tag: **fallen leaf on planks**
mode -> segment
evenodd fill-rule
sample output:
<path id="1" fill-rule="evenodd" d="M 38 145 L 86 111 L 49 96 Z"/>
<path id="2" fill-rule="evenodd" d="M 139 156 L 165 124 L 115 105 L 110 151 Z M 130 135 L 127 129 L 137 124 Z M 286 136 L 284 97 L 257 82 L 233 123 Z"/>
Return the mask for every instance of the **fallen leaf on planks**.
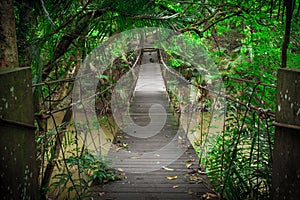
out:
<path id="1" fill-rule="evenodd" d="M 131 159 L 139 159 L 141 157 L 133 156 L 131 157 L 129 158 Z"/>
<path id="2" fill-rule="evenodd" d="M 196 160 L 194 159 L 189 159 L 184 161 L 188 163 L 189 162 L 194 162 Z"/>
<path id="3" fill-rule="evenodd" d="M 205 175 L 207 173 L 204 171 L 198 170 L 197 172 L 201 175 Z"/>
<path id="4" fill-rule="evenodd" d="M 194 163 L 188 163 L 187 165 L 186 163 L 186 168 L 190 168 L 193 164 Z"/>
<path id="5" fill-rule="evenodd" d="M 99 191 L 98 196 L 102 196 L 106 193 L 104 192 L 100 192 Z"/>
<path id="6" fill-rule="evenodd" d="M 117 171 L 122 172 L 123 172 L 123 169 L 121 168 L 117 168 Z"/>
<path id="7" fill-rule="evenodd" d="M 207 193 L 203 195 L 204 200 L 205 199 L 216 198 L 218 197 L 218 195 L 210 193 Z"/>
<path id="8" fill-rule="evenodd" d="M 167 176 L 166 178 L 169 180 L 173 180 L 178 178 L 178 176 Z"/>
<path id="9" fill-rule="evenodd" d="M 175 169 L 169 168 L 164 166 L 161 168 L 167 171 L 175 171 Z"/>
<path id="10" fill-rule="evenodd" d="M 203 178 L 193 175 L 190 176 L 190 181 L 194 182 L 198 182 L 199 183 L 203 182 Z"/>
<path id="11" fill-rule="evenodd" d="M 187 191 L 186 192 L 191 195 L 194 194 L 194 191 L 190 189 Z"/>
<path id="12" fill-rule="evenodd" d="M 175 188 L 174 189 L 179 187 L 179 185 L 175 185 L 171 188 Z"/>
<path id="13" fill-rule="evenodd" d="M 120 148 L 122 147 L 118 147 L 118 149 L 117 147 L 115 151 L 117 152 L 122 149 Z"/>

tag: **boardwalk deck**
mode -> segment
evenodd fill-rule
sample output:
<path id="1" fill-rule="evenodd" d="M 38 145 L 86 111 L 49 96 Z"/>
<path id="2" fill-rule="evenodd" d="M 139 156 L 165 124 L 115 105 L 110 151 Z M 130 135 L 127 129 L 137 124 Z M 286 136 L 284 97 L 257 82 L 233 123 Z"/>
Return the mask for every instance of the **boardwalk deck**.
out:
<path id="1" fill-rule="evenodd" d="M 191 145 L 185 140 L 183 131 L 178 125 L 177 117 L 173 115 L 172 109 L 167 96 L 159 65 L 155 63 L 149 63 L 149 60 L 155 62 L 158 56 L 154 54 L 150 55 L 146 54 L 143 58 L 139 76 L 134 94 L 130 106 L 130 115 L 136 125 L 136 131 L 132 131 L 137 135 L 128 134 L 122 131 L 118 132 L 115 143 L 107 156 L 113 160 L 113 166 L 124 172 L 125 175 L 121 180 L 95 187 L 94 199 L 119 200 L 161 200 L 176 199 L 181 200 L 204 199 L 205 194 L 209 193 L 213 193 L 205 175 L 197 173 L 197 156 Z M 155 104 L 159 104 L 163 107 L 152 107 L 150 119 L 149 115 L 149 108 Z M 127 149 L 114 148 L 119 144 L 126 144 Z M 156 134 L 152 133 L 155 128 L 159 130 Z M 186 145 L 185 148 L 180 148 Z"/>

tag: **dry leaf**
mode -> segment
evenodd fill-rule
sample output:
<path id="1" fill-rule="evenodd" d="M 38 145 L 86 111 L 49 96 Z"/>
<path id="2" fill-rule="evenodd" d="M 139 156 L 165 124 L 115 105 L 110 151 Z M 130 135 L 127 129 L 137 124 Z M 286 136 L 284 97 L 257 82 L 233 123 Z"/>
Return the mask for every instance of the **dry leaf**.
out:
<path id="1" fill-rule="evenodd" d="M 100 196 L 102 196 L 106 193 L 104 192 L 99 192 L 98 195 Z"/>
<path id="2" fill-rule="evenodd" d="M 198 170 L 198 173 L 201 175 L 205 175 L 207 173 L 204 171 Z"/>
<path id="3" fill-rule="evenodd" d="M 178 178 L 178 176 L 167 176 L 166 178 L 169 180 L 173 180 Z"/>
<path id="4" fill-rule="evenodd" d="M 164 166 L 161 168 L 167 171 L 175 171 L 175 169 L 169 168 Z"/>
<path id="5" fill-rule="evenodd" d="M 189 160 L 185 160 L 185 162 L 194 162 L 196 160 L 194 159 L 187 159 Z"/>
<path id="6" fill-rule="evenodd" d="M 140 158 L 136 156 L 132 156 L 132 157 L 129 158 L 131 159 L 138 159 Z"/>
<path id="7" fill-rule="evenodd" d="M 213 198 L 217 198 L 218 196 L 218 195 L 210 193 L 207 193 L 203 195 L 203 198 L 208 199 Z"/>
<path id="8" fill-rule="evenodd" d="M 190 176 L 190 181 L 199 182 L 203 182 L 203 179 L 200 177 L 193 175 Z"/>
<path id="9" fill-rule="evenodd" d="M 187 193 L 191 195 L 194 194 L 194 191 L 193 191 L 189 189 L 187 192 Z"/>
<path id="10" fill-rule="evenodd" d="M 186 168 L 190 168 L 193 164 L 194 163 L 188 163 L 190 164 L 186 164 Z"/>
<path id="11" fill-rule="evenodd" d="M 121 168 L 117 168 L 117 171 L 122 172 L 123 172 L 123 169 Z"/>
<path id="12" fill-rule="evenodd" d="M 171 188 L 175 188 L 174 189 L 179 187 L 179 185 L 175 185 Z"/>
<path id="13" fill-rule="evenodd" d="M 117 147 L 115 151 L 118 152 L 121 148 L 122 147 L 118 147 L 118 149 Z"/>

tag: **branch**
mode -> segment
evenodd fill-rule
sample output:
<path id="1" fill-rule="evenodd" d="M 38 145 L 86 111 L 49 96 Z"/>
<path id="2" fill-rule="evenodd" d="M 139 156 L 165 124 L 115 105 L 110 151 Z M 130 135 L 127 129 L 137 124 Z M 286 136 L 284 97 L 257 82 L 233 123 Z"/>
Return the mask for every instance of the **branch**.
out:
<path id="1" fill-rule="evenodd" d="M 62 29 L 66 27 L 68 25 L 73 22 L 73 20 L 86 10 L 87 6 L 95 0 L 89 0 L 82 8 L 80 11 L 73 16 L 66 22 L 59 27 L 52 31 L 47 37 L 51 37 L 53 35 L 57 33 Z"/>
<path id="2" fill-rule="evenodd" d="M 112 12 L 116 12 L 120 14 L 121 15 L 134 18 L 135 19 L 141 19 L 156 20 L 164 20 L 168 19 L 175 18 L 180 14 L 178 13 L 176 13 L 172 15 L 159 17 L 152 15 L 140 15 L 125 13 L 120 11 L 114 10 L 106 10 Z"/>
<path id="3" fill-rule="evenodd" d="M 80 17 L 80 20 L 77 25 L 72 28 L 69 33 L 65 33 L 63 37 L 61 39 L 57 44 L 55 48 L 54 53 L 53 59 L 48 62 L 45 66 L 43 70 L 43 75 L 42 80 L 45 80 L 56 64 L 56 61 L 62 56 L 63 56 L 73 41 L 80 36 L 86 34 L 87 31 L 83 31 L 88 25 L 90 23 L 90 19 L 93 17 L 97 18 L 103 14 L 103 12 L 99 11 L 97 12 L 90 12 Z"/>
<path id="4" fill-rule="evenodd" d="M 174 25 L 175 30 L 180 33 L 189 32 L 189 31 L 193 31 L 200 37 L 198 38 L 202 38 L 203 37 L 203 33 L 200 31 L 195 27 L 191 27 L 180 29 L 179 29 Z"/>
<path id="5" fill-rule="evenodd" d="M 235 16 L 237 16 L 242 13 L 242 11 L 238 11 L 234 13 L 223 18 L 217 20 L 202 30 L 202 32 L 205 32 L 212 27 L 220 22 Z"/>

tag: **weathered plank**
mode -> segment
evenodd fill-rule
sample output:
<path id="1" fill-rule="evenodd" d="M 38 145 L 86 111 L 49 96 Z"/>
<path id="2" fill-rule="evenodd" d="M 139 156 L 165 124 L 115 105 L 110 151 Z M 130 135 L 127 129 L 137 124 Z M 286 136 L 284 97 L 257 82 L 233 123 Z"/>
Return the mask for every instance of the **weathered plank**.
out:
<path id="1" fill-rule="evenodd" d="M 279 69 L 278 74 L 277 102 L 276 121 L 275 126 L 277 126 L 275 131 L 273 161 L 272 184 L 272 194 L 274 200 L 285 199 L 299 199 L 300 193 L 299 186 L 300 188 L 300 116 L 300 95 L 299 91 L 300 85 L 300 69 Z"/>
<path id="2" fill-rule="evenodd" d="M 6 68 L 0 70 L 1 89 L 0 98 L 0 150 L 0 156 L 1 160 L 0 171 L 0 193 L 2 199 L 39 199 L 38 184 L 38 172 L 36 159 L 35 155 L 36 147 L 33 120 L 33 107 L 31 80 L 31 72 L 30 68 Z"/>

